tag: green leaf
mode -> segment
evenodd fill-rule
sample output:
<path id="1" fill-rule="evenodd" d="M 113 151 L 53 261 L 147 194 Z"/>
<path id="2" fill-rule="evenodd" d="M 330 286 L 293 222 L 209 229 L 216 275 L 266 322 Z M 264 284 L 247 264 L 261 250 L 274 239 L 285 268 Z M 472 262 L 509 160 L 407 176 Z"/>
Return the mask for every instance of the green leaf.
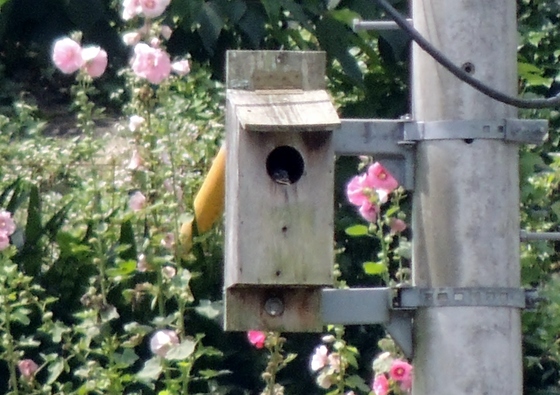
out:
<path id="1" fill-rule="evenodd" d="M 236 23 L 241 19 L 247 10 L 247 5 L 244 1 L 240 0 L 231 0 L 222 4 L 224 8 L 223 9 L 228 18 L 231 22 Z"/>
<path id="2" fill-rule="evenodd" d="M 15 322 L 19 322 L 24 325 L 26 326 L 30 324 L 30 318 L 29 320 L 28 315 L 31 311 L 29 309 L 25 308 L 19 308 L 15 310 L 14 310 L 11 315 L 11 320 Z"/>
<path id="3" fill-rule="evenodd" d="M 371 262 L 364 262 L 363 265 L 364 270 L 366 274 L 373 275 L 379 275 L 383 273 L 387 272 L 387 268 L 383 263 Z"/>
<path id="4" fill-rule="evenodd" d="M 165 356 L 165 359 L 170 360 L 183 360 L 189 357 L 194 351 L 196 347 L 196 342 L 186 339 L 181 343 L 173 347 L 169 350 Z"/>
<path id="5" fill-rule="evenodd" d="M 385 213 L 384 217 L 390 217 L 392 216 L 399 211 L 399 207 L 396 205 L 392 205 L 394 206 L 389 207 Z"/>
<path id="6" fill-rule="evenodd" d="M 134 349 L 126 348 L 123 353 L 117 353 L 113 354 L 113 356 L 115 363 L 120 366 L 118 367 L 124 368 L 128 367 L 134 364 L 139 358 L 133 350 Z"/>
<path id="7" fill-rule="evenodd" d="M 223 312 L 223 301 L 212 302 L 204 299 L 205 300 L 200 300 L 199 306 L 195 307 L 196 312 L 201 315 L 209 319 L 213 320 L 220 316 Z"/>
<path id="8" fill-rule="evenodd" d="M 51 217 L 47 222 L 44 227 L 45 232 L 49 234 L 49 240 L 54 241 L 58 232 L 59 232 L 63 225 L 64 221 L 65 221 L 69 210 L 72 204 L 72 201 L 64 206 Z"/>
<path id="9" fill-rule="evenodd" d="M 126 276 L 131 274 L 132 273 L 136 270 L 137 262 L 134 260 L 127 260 L 129 261 L 120 262 L 118 263 L 116 268 L 111 268 L 106 270 L 106 274 L 110 277 Z"/>
<path id="10" fill-rule="evenodd" d="M 343 8 L 345 9 L 336 10 L 332 10 L 329 14 L 335 19 L 345 24 L 350 27 L 354 26 L 353 25 L 353 21 L 358 18 L 360 18 L 360 15 L 356 12 L 347 8 Z"/>
<path id="11" fill-rule="evenodd" d="M 103 322 L 112 321 L 110 320 L 118 319 L 120 316 L 117 310 L 114 306 L 110 305 L 106 305 L 100 312 L 100 316 Z"/>
<path id="12" fill-rule="evenodd" d="M 122 223 L 120 231 L 119 244 L 128 246 L 129 248 L 119 253 L 120 259 L 131 260 L 136 260 L 138 255 L 137 250 L 135 237 L 134 230 L 131 220 L 127 220 Z"/>
<path id="13" fill-rule="evenodd" d="M 281 8 L 281 3 L 277 0 L 261 0 L 261 2 L 269 19 L 273 22 L 278 20 Z"/>
<path id="14" fill-rule="evenodd" d="M 124 324 L 124 329 L 127 333 L 134 334 L 139 334 L 143 336 L 153 331 L 153 330 L 152 326 L 142 325 L 136 322 L 132 322 L 125 325 Z"/>
<path id="15" fill-rule="evenodd" d="M 206 50 L 209 54 L 214 54 L 215 46 L 222 29 L 225 23 L 219 11 L 220 11 L 216 2 L 210 1 L 204 3 L 199 19 L 200 26 L 199 35 Z"/>
<path id="16" fill-rule="evenodd" d="M 222 370 L 218 371 L 210 369 L 203 369 L 199 371 L 200 376 L 206 379 L 209 379 L 214 378 L 220 376 L 231 374 L 232 372 L 228 370 Z"/>
<path id="17" fill-rule="evenodd" d="M 71 330 L 64 325 L 64 324 L 59 321 L 56 321 L 53 326 L 53 327 L 49 328 L 49 332 L 54 343 L 60 343 L 62 339 L 62 335 L 65 333 L 70 331 Z"/>
<path id="18" fill-rule="evenodd" d="M 531 86 L 541 86 L 550 87 L 554 79 L 543 76 L 544 72 L 540 69 L 534 65 L 529 63 L 519 62 L 518 65 L 518 71 L 519 77 L 526 81 L 527 84 Z"/>
<path id="19" fill-rule="evenodd" d="M 332 10 L 336 8 L 339 4 L 341 0 L 327 0 L 327 8 L 328 10 Z"/>
<path id="20" fill-rule="evenodd" d="M 345 378 L 345 384 L 351 388 L 355 388 L 365 392 L 368 393 L 371 391 L 370 387 L 366 384 L 362 378 L 357 375 L 352 375 Z"/>
<path id="21" fill-rule="evenodd" d="M 64 360 L 61 358 L 57 358 L 55 362 L 51 364 L 48 365 L 48 370 L 49 374 L 47 380 L 47 384 L 51 384 L 55 382 L 63 371 L 64 369 Z"/>
<path id="22" fill-rule="evenodd" d="M 355 84 L 362 85 L 363 81 L 362 72 L 358 66 L 356 57 L 350 54 L 348 44 L 352 41 L 350 29 L 343 23 L 335 19 L 329 15 L 325 15 L 317 24 L 316 33 L 317 38 L 321 46 L 327 53 L 330 58 L 336 58 L 341 65 L 345 73 Z"/>
<path id="23" fill-rule="evenodd" d="M 266 26 L 267 21 L 263 15 L 253 6 L 249 3 L 249 7 L 237 24 L 240 29 L 246 34 L 251 44 L 254 48 L 258 48 L 263 38 L 265 37 L 266 33 L 265 24 Z"/>
<path id="24" fill-rule="evenodd" d="M 349 227 L 345 229 L 345 233 L 350 236 L 356 237 L 357 236 L 363 236 L 368 235 L 368 227 L 364 225 L 354 225 Z"/>
<path id="25" fill-rule="evenodd" d="M 28 208 L 28 212 L 26 228 L 25 233 L 25 245 L 32 248 L 37 242 L 42 235 L 43 229 L 41 222 L 41 204 L 40 199 L 39 190 L 37 186 L 32 186 L 30 192 Z"/>
<path id="26" fill-rule="evenodd" d="M 154 381 L 158 379 L 162 372 L 162 367 L 160 359 L 155 357 L 146 361 L 143 368 L 136 374 L 137 379 L 142 382 L 149 382 Z"/>
<path id="27" fill-rule="evenodd" d="M 4 203 L 10 193 L 14 192 L 15 193 L 11 196 L 17 195 L 15 196 L 19 195 L 19 191 L 21 191 L 21 186 L 22 180 L 18 178 L 4 189 L 0 195 L 0 207 L 4 207 Z M 11 210 L 7 208 L 6 207 L 7 211 L 13 212 L 13 207 Z M 17 191 L 17 193 L 15 192 L 13 191 Z"/>

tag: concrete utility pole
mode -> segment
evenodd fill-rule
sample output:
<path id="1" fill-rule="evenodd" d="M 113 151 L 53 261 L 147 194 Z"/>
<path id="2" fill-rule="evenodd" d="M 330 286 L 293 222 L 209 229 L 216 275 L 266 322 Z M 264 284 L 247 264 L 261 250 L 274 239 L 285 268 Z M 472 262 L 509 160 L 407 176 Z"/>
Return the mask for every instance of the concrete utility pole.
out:
<path id="1" fill-rule="evenodd" d="M 453 140 L 420 141 L 417 146 L 416 189 L 413 195 L 414 275 L 415 287 L 520 287 L 519 240 L 519 203 L 518 144 L 501 141 L 477 139 L 473 141 Z M 457 394 L 522 395 L 522 366 L 520 309 L 507 307 L 455 306 L 419 308 L 416 313 L 414 335 L 415 349 L 413 394 L 418 395 L 452 395 Z M 464 70 L 498 90 L 515 95 L 517 82 L 516 48 L 517 44 L 516 17 L 516 2 L 509 0 L 412 0 L 413 25 L 430 41 Z M 496 120 L 516 117 L 515 109 L 488 98 L 454 77 L 415 45 L 413 52 L 413 118 L 418 121 L 459 120 Z"/>

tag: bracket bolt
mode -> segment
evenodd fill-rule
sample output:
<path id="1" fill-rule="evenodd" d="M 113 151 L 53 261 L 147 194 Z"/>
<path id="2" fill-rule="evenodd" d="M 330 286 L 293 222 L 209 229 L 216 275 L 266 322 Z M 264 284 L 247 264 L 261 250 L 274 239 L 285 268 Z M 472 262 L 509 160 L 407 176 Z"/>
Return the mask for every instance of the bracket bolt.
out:
<path id="1" fill-rule="evenodd" d="M 276 297 L 272 297 L 268 299 L 267 299 L 264 306 L 264 309 L 270 316 L 275 317 L 280 316 L 284 311 L 284 305 L 281 299 Z"/>

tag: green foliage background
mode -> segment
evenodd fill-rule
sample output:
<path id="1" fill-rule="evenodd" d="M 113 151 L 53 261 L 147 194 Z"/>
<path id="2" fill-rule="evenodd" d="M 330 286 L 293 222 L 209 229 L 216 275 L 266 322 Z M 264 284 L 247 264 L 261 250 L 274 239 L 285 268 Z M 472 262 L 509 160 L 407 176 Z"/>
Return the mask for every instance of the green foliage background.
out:
<path id="1" fill-rule="evenodd" d="M 86 242 L 84 237 L 60 230 L 64 221 L 73 215 L 71 206 L 48 200 L 48 189 L 72 187 L 82 176 L 71 166 L 81 153 L 66 148 L 71 155 L 53 155 L 60 147 L 59 143 L 39 135 L 44 126 L 36 117 L 48 117 L 44 104 L 67 103 L 69 79 L 54 72 L 49 59 L 53 39 L 75 30 L 82 30 L 85 43 L 97 43 L 108 50 L 111 70 L 98 82 L 100 103 L 119 109 L 126 97 L 112 94 L 123 85 L 117 71 L 126 63 L 129 53 L 121 42 L 120 33 L 127 27 L 119 18 L 118 2 L 113 0 L 0 0 L 0 65 L 1 191 L 7 191 L 3 204 L 23 210 L 26 227 L 15 259 L 26 274 L 37 276 L 42 258 L 54 244 L 60 249 L 59 259 L 39 279 L 46 293 L 60 297 L 53 310 L 69 323 L 88 285 L 91 268 L 78 246 Z M 368 117 L 395 118 L 408 112 L 408 39 L 400 32 L 351 32 L 353 18 L 376 19 L 382 16 L 369 0 L 246 0 L 173 0 L 167 22 L 176 27 L 167 47 L 173 55 L 190 54 L 194 63 L 200 67 L 200 78 L 193 77 L 192 85 L 176 92 L 177 101 L 169 109 L 171 114 L 181 113 L 185 101 L 196 97 L 200 106 L 196 110 L 171 119 L 174 123 L 220 121 L 222 95 L 204 82 L 210 75 L 216 82 L 223 79 L 225 51 L 229 49 L 279 49 L 326 50 L 328 57 L 329 87 L 344 117 Z M 548 299 L 534 312 L 524 312 L 525 390 L 527 394 L 560 394 L 560 314 L 559 307 L 560 281 L 557 276 L 559 258 L 555 242 L 535 242 L 522 245 L 523 285 L 541 287 Z M 524 95 L 550 96 L 560 92 L 560 4 L 556 1 L 518 0 L 520 89 Z M 559 185 L 560 158 L 557 154 L 559 141 L 560 113 L 557 109 L 540 111 L 523 111 L 520 116 L 549 119 L 551 125 L 549 140 L 543 147 L 523 148 L 521 154 L 522 229 L 537 231 L 557 231 L 560 220 Z M 187 319 L 192 332 L 206 332 L 208 343 L 226 354 L 219 363 L 207 362 L 215 369 L 230 369 L 235 373 L 219 380 L 234 393 L 260 387 L 259 374 L 264 364 L 246 344 L 243 334 L 224 334 L 214 321 L 194 312 Z M 346 280 L 352 285 L 377 285 L 380 279 L 363 274 L 361 263 L 375 253 L 376 245 L 347 237 L 342 230 L 357 220 L 354 210 L 345 203 L 342 190 L 345 182 L 356 172 L 356 159 L 342 158 L 337 161 L 336 197 L 338 202 L 336 232 L 337 245 L 346 249 L 338 258 Z M 221 235 L 218 231 L 205 241 L 205 258 L 192 264 L 202 275 L 191 285 L 198 298 L 216 301 L 220 299 Z M 220 130 L 208 131 L 207 138 L 189 142 L 192 151 L 185 186 L 188 205 L 221 140 Z M 349 341 L 362 351 L 364 378 L 369 374 L 367 365 L 376 352 L 375 342 L 383 335 L 379 327 L 360 326 L 347 329 Z M 280 378 L 303 394 L 318 393 L 309 375 L 306 358 L 300 358 L 289 365 Z M 309 355 L 318 340 L 317 335 L 289 335 L 287 347 L 303 356 Z M 31 161 L 36 165 L 27 175 L 17 164 Z M 39 104 L 38 108 L 22 104 L 21 97 Z M 8 149 L 15 141 L 25 147 L 18 151 Z M 123 225 L 117 238 L 126 238 L 127 225 Z M 125 302 L 115 293 L 113 303 L 120 306 Z M 395 5 L 406 11 L 406 1 L 394 1 Z M 21 327 L 24 335 L 34 329 Z M 23 180 L 16 180 L 12 174 L 18 174 Z M 205 110 L 208 118 L 199 119 Z"/>

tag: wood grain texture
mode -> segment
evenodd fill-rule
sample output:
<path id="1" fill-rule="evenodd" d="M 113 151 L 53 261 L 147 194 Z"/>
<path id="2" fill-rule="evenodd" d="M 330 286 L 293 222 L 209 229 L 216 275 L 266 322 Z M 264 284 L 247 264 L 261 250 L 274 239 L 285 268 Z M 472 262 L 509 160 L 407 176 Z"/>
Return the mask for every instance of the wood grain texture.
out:
<path id="1" fill-rule="evenodd" d="M 260 285 L 280 284 L 289 285 L 332 285 L 333 244 L 333 209 L 334 155 L 331 132 L 248 132 L 239 128 L 237 132 L 228 136 L 228 150 L 226 198 L 226 286 L 255 284 Z M 304 165 L 303 174 L 297 182 L 286 185 L 275 182 L 268 174 L 266 164 L 268 155 L 278 146 L 287 146 L 296 149 L 302 156 Z"/>
<path id="2" fill-rule="evenodd" d="M 251 51 L 237 50 L 227 52 L 226 69 L 227 89 L 245 89 L 250 90 L 286 88 L 308 90 L 326 89 L 325 71 L 326 61 L 326 53 L 318 51 Z"/>
<path id="3" fill-rule="evenodd" d="M 229 90 L 227 99 L 234 103 L 237 117 L 242 128 L 248 131 L 299 131 L 303 132 L 308 131 L 333 130 L 340 126 L 340 120 L 333 105 L 330 97 L 326 91 L 322 90 L 305 91 L 296 89 L 264 90 L 256 92 L 251 92 L 239 90 Z"/>
<path id="4" fill-rule="evenodd" d="M 302 288 L 292 287 L 273 288 L 230 288 L 226 290 L 225 323 L 228 330 L 244 331 L 253 330 L 263 330 L 285 332 L 320 332 L 323 327 L 320 314 L 320 308 L 321 292 L 320 288 Z M 269 297 L 279 298 L 284 303 L 284 314 L 274 317 L 266 313 L 264 306 Z"/>
<path id="5" fill-rule="evenodd" d="M 291 331 L 320 331 L 320 289 L 333 283 L 332 272 L 334 259 L 333 246 L 333 219 L 334 151 L 331 132 L 341 123 L 325 89 L 325 53 L 273 51 L 233 51 L 228 53 L 226 112 L 227 150 L 226 175 L 226 254 L 224 282 L 226 305 L 225 330 L 244 330 L 253 329 Z M 276 317 L 265 312 L 264 306 L 270 295 L 280 298 L 284 305 L 284 312 Z M 277 178 L 276 171 L 287 172 L 287 178 Z"/>

